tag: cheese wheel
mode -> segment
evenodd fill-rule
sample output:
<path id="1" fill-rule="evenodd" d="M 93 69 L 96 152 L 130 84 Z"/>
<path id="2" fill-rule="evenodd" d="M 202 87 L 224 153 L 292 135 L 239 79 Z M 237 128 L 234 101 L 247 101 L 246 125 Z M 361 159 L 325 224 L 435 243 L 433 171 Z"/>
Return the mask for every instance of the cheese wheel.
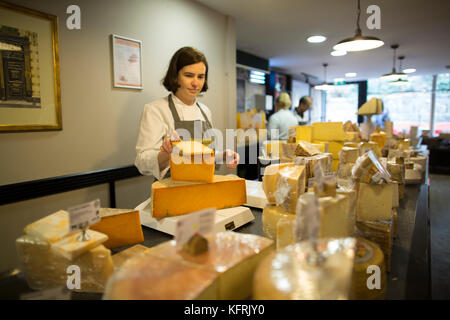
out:
<path id="1" fill-rule="evenodd" d="M 380 300 L 384 299 L 387 288 L 386 287 L 386 273 L 384 263 L 384 257 L 383 253 L 377 244 L 362 238 L 357 238 L 357 242 L 354 263 L 350 299 L 359 300 Z M 367 285 L 368 280 L 372 273 L 367 273 L 369 266 L 377 266 L 380 270 L 380 289 L 375 288 L 370 290 Z"/>

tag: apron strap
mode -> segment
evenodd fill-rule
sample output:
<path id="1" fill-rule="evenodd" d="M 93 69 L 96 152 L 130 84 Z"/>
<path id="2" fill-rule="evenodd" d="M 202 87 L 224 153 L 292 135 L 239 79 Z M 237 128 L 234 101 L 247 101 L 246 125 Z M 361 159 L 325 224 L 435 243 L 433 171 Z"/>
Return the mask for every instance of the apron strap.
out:
<path id="1" fill-rule="evenodd" d="M 204 128 L 203 132 L 204 131 L 205 131 L 209 129 L 212 129 L 212 126 L 208 119 L 208 118 L 200 106 L 198 102 L 197 101 L 197 105 L 201 112 L 201 113 L 203 116 L 206 122 L 206 127 L 208 128 Z"/>
<path id="2" fill-rule="evenodd" d="M 173 102 L 172 98 L 172 94 L 169 94 L 168 99 L 170 111 L 171 111 L 173 119 L 174 119 L 175 123 L 180 122 L 180 118 Z"/>

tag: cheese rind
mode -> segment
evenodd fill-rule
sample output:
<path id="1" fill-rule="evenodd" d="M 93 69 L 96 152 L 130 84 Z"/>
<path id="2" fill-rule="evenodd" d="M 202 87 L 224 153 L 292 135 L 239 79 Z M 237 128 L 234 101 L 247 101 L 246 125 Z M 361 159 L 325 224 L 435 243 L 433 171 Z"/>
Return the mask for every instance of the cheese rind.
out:
<path id="1" fill-rule="evenodd" d="M 191 141 L 183 141 L 174 143 L 173 151 L 170 155 L 170 162 L 171 178 L 176 181 L 193 181 L 212 182 L 214 177 L 215 162 L 214 161 L 214 151 L 199 142 L 193 140 Z"/>
<path id="2" fill-rule="evenodd" d="M 66 236 L 59 241 L 51 244 L 52 249 L 56 254 L 61 256 L 71 261 L 88 251 L 107 241 L 109 236 L 93 230 L 87 229 L 85 235 L 87 239 L 84 241 L 78 241 L 82 233 L 80 231 Z"/>
<path id="3" fill-rule="evenodd" d="M 393 188 L 392 184 L 375 184 L 359 183 L 358 191 L 357 212 L 357 221 L 384 220 L 392 219 L 392 211 Z"/>
<path id="4" fill-rule="evenodd" d="M 335 141 L 344 141 L 345 137 L 343 127 L 343 122 L 318 122 L 312 124 L 313 130 L 313 136 L 314 140 Z"/>
<path id="5" fill-rule="evenodd" d="M 110 250 L 100 245 L 88 251 L 71 261 L 55 253 L 51 248 L 51 244 L 39 237 L 24 235 L 16 240 L 16 246 L 20 263 L 29 287 L 35 290 L 42 290 L 60 286 L 66 287 L 68 278 L 67 268 L 72 265 L 77 265 L 80 269 L 81 275 L 80 280 L 81 288 L 74 291 L 89 292 L 103 292 L 107 280 L 114 270 Z"/>
<path id="6" fill-rule="evenodd" d="M 90 229 L 98 231 L 107 235 L 108 239 L 103 245 L 108 248 L 115 248 L 136 243 L 143 242 L 144 238 L 138 210 L 109 208 L 100 208 L 101 221 L 91 226 Z"/>
<path id="7" fill-rule="evenodd" d="M 217 210 L 230 207 L 234 207 L 242 205 L 246 203 L 246 190 L 245 179 L 234 176 L 227 176 L 215 175 L 212 183 L 178 181 L 174 181 L 170 178 L 157 181 L 152 184 L 152 216 L 156 218 L 161 218 L 186 214 L 208 208 L 216 208 Z"/>
<path id="8" fill-rule="evenodd" d="M 50 243 L 57 242 L 70 233 L 69 230 L 69 213 L 64 210 L 60 210 L 43 218 L 32 223 L 27 225 L 24 229 L 24 233 L 28 235 L 33 236 L 39 237 L 44 240 Z"/>

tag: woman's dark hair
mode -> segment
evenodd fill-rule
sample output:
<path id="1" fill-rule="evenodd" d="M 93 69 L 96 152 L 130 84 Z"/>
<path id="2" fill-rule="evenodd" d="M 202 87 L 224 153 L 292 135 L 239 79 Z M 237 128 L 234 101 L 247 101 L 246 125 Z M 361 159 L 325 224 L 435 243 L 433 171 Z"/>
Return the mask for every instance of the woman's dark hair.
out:
<path id="1" fill-rule="evenodd" d="M 178 72 L 185 66 L 202 62 L 204 63 L 206 68 L 205 77 L 205 81 L 201 92 L 206 92 L 208 88 L 207 80 L 208 78 L 208 64 L 206 58 L 203 53 L 196 49 L 192 47 L 183 47 L 176 52 L 171 59 L 167 72 L 162 82 L 165 88 L 169 91 L 175 93 L 179 87 L 177 80 Z"/>

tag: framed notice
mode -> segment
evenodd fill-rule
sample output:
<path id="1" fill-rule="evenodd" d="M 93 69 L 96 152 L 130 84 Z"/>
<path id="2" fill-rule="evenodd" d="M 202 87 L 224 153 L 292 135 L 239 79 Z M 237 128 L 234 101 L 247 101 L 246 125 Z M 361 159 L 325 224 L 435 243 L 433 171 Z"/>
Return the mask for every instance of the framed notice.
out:
<path id="1" fill-rule="evenodd" d="M 0 1 L 0 132 L 62 130 L 61 111 L 59 51 L 58 46 L 58 20 L 56 16 Z"/>
<path id="2" fill-rule="evenodd" d="M 114 80 L 113 87 L 139 89 L 143 89 L 142 78 L 142 66 L 141 57 L 142 41 L 128 38 L 112 34 L 113 61 L 113 72 Z"/>

